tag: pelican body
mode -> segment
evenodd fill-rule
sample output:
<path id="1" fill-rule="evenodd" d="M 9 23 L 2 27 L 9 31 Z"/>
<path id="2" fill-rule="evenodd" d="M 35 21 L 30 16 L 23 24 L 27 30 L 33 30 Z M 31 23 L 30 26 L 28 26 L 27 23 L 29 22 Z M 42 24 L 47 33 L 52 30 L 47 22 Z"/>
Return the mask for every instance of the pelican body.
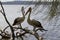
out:
<path id="1" fill-rule="evenodd" d="M 28 19 L 27 20 L 28 24 L 33 26 L 35 28 L 33 29 L 34 31 L 36 27 L 37 28 L 41 29 L 40 30 L 40 31 L 44 31 L 42 30 L 46 31 L 43 27 L 40 22 L 33 19 L 31 21 L 30 16 L 32 8 L 30 7 L 26 13 L 27 14 L 25 14 L 26 16 L 29 11 Z"/>

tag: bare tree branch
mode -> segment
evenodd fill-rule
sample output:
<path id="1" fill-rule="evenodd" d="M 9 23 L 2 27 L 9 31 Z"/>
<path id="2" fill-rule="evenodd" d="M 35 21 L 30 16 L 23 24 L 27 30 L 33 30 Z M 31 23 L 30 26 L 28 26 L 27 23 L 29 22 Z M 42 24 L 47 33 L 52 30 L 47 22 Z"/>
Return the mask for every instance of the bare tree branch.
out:
<path id="1" fill-rule="evenodd" d="M 2 8 L 3 12 L 2 13 L 7 23 L 10 27 L 12 34 L 12 36 L 13 40 L 16 39 L 13 37 L 15 37 L 13 28 L 8 21 L 6 17 L 4 9 L 0 0 L 0 4 Z"/>

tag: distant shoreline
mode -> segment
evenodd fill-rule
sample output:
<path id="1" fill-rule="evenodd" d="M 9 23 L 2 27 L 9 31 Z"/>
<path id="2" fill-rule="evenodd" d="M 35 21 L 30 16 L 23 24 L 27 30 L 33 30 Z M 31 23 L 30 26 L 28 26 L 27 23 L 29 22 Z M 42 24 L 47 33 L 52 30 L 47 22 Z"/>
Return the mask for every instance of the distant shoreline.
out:
<path id="1" fill-rule="evenodd" d="M 30 1 L 13 1 L 9 2 L 2 2 L 3 5 L 32 5 L 36 4 L 41 5 L 39 4 L 48 5 L 53 3 L 51 2 L 42 2 Z"/>

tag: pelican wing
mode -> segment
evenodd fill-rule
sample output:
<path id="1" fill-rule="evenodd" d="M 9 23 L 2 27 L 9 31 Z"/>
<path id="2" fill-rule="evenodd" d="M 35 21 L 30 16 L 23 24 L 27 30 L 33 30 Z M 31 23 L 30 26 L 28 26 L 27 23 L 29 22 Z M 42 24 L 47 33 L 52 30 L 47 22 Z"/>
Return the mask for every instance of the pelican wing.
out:
<path id="1" fill-rule="evenodd" d="M 38 27 L 42 27 L 41 23 L 40 22 L 33 19 L 32 22 L 32 24 Z"/>
<path id="2" fill-rule="evenodd" d="M 20 23 L 24 20 L 21 20 L 24 18 L 21 17 L 19 17 L 15 19 L 13 25 Z"/>

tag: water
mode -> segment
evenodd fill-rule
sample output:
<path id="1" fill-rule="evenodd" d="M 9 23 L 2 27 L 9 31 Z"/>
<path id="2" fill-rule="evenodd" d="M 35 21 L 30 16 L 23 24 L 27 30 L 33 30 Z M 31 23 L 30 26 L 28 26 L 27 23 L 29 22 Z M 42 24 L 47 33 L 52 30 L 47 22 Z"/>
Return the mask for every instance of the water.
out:
<path id="1" fill-rule="evenodd" d="M 60 27 L 59 26 L 60 26 L 60 23 L 59 22 L 60 22 L 60 16 L 57 15 L 56 17 L 53 18 L 51 21 L 48 21 L 44 19 L 47 15 L 49 11 L 50 6 L 47 5 L 41 5 L 34 12 L 32 10 L 31 19 L 34 19 L 40 21 L 42 23 L 42 26 L 46 29 L 48 30 L 47 32 L 41 32 L 39 31 L 39 34 L 45 38 L 44 40 L 60 40 L 60 35 L 59 34 L 60 34 Z M 27 6 L 29 6 L 29 5 L 3 5 L 5 10 L 6 16 L 8 20 L 10 23 L 12 25 L 15 18 L 20 17 L 23 15 L 21 14 L 21 8 L 23 6 L 25 7 L 25 12 L 28 8 Z M 6 22 L 2 14 L 0 13 L 0 29 L 2 29 L 3 30 L 5 27 L 9 25 Z M 22 25 L 24 29 L 25 27 L 27 27 L 31 30 L 34 28 L 28 24 L 26 20 L 27 20 L 27 15 L 25 21 L 22 23 Z M 25 40 L 36 40 L 35 37 L 32 36 L 30 36 L 28 38 L 25 38 Z M 30 5 L 33 9 L 34 5 Z M 7 29 L 8 31 L 10 31 L 10 29 Z M 38 12 L 38 14 L 37 15 L 35 15 Z M 41 11 L 42 8 L 42 11 Z M 58 17 L 56 18 L 56 17 Z M 1 7 L 0 7 L 1 8 Z M 27 7 L 27 8 L 26 7 Z M 39 10 L 38 10 L 39 9 Z M 38 11 L 39 11 L 39 12 Z M 43 35 L 44 34 L 44 35 Z M 33 38 L 32 38 L 33 37 Z"/>

